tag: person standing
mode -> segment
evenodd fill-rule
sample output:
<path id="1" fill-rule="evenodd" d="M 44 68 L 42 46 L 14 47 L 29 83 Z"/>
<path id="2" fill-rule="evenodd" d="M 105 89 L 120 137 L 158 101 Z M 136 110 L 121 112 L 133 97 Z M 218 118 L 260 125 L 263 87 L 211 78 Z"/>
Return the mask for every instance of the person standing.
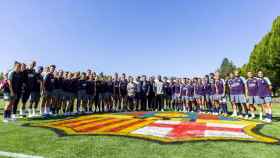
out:
<path id="1" fill-rule="evenodd" d="M 28 114 L 29 117 L 33 117 L 36 116 L 36 110 L 38 107 L 39 102 L 40 100 L 43 82 L 43 76 L 41 74 L 43 71 L 43 67 L 38 67 L 37 72 L 35 72 L 33 77 L 29 76 L 29 82 L 30 88 L 29 86 L 30 92 L 30 100 Z"/>
<path id="2" fill-rule="evenodd" d="M 51 65 L 49 69 L 50 69 L 48 73 L 45 76 L 43 82 L 43 95 L 45 96 L 46 100 L 45 105 L 42 105 L 42 106 L 44 109 L 44 114 L 49 115 L 47 114 L 52 114 L 51 109 L 52 111 L 51 107 L 52 109 L 53 93 L 55 79 L 54 76 L 55 67 L 56 69 L 55 65 Z"/>
<path id="3" fill-rule="evenodd" d="M 234 72 L 234 78 L 232 79 L 232 83 L 229 85 L 231 90 L 231 100 L 233 104 L 233 112 L 232 116 L 235 117 L 238 115 L 239 117 L 243 117 L 242 112 L 243 111 L 245 112 L 245 116 L 247 119 L 248 115 L 248 112 L 246 104 L 245 91 L 246 87 L 246 83 L 245 79 L 241 76 L 240 77 L 239 72 L 240 71 L 236 70 Z M 237 110 L 237 109 L 239 109 L 239 116 Z"/>
<path id="4" fill-rule="evenodd" d="M 142 86 L 141 77 L 139 76 L 137 76 L 135 81 L 136 87 L 136 97 L 135 95 L 136 103 L 136 110 L 139 111 L 140 111 L 142 107 L 141 103 L 142 105 Z"/>
<path id="5" fill-rule="evenodd" d="M 119 111 L 120 109 L 121 100 L 120 95 L 120 83 L 118 73 L 116 73 L 114 74 L 113 83 L 113 107 L 114 111 Z"/>
<path id="6" fill-rule="evenodd" d="M 120 88 L 119 89 L 120 93 L 119 91 L 120 94 L 121 106 L 120 110 L 122 111 L 124 110 L 124 106 L 127 106 L 127 87 L 128 81 L 127 81 L 125 73 L 123 73 L 121 77 L 121 79 L 119 85 Z"/>
<path id="7" fill-rule="evenodd" d="M 159 111 L 163 111 L 163 100 L 164 96 L 163 87 L 163 82 L 161 77 L 160 74 L 157 78 L 157 82 L 156 80 L 155 84 L 156 100 L 156 112 L 157 110 Z"/>
<path id="8" fill-rule="evenodd" d="M 203 85 L 203 80 L 201 78 L 197 78 L 197 80 L 194 85 L 194 94 L 197 105 L 199 108 L 199 112 L 201 112 L 205 110 L 206 110 L 204 106 L 204 94 L 205 96 L 204 92 L 205 92 Z"/>
<path id="9" fill-rule="evenodd" d="M 142 97 L 141 104 L 142 109 L 140 109 L 144 111 L 148 110 L 148 94 L 147 96 L 148 92 L 149 84 L 145 75 L 143 75 L 141 79 L 142 87 L 141 85 L 142 89 L 142 95 L 141 93 Z"/>
<path id="10" fill-rule="evenodd" d="M 216 86 L 215 90 L 214 101 L 213 100 L 214 106 L 214 114 L 216 114 L 217 115 L 220 111 L 220 107 L 224 113 L 226 112 L 224 107 L 222 107 L 222 101 L 225 96 L 225 83 L 224 79 L 221 79 L 220 76 L 219 72 L 215 72 L 215 77 L 214 75 L 215 82 L 215 86 Z"/>
<path id="11" fill-rule="evenodd" d="M 254 119 L 255 117 L 256 106 L 254 106 L 260 104 L 257 102 L 259 102 L 257 94 L 258 92 L 258 81 L 256 77 L 254 77 L 253 73 L 250 71 L 247 72 L 247 77 L 248 77 L 246 81 L 246 91 L 247 106 L 250 111 L 251 115 L 250 119 Z M 260 116 L 262 116 L 262 111 L 261 109 Z"/>
<path id="12" fill-rule="evenodd" d="M 15 99 L 11 97 L 11 93 L 9 85 L 8 77 L 8 73 L 5 73 L 4 75 L 4 79 L 0 81 L 0 88 L 3 93 L 3 99 L 5 104 L 4 108 L 3 117 L 3 121 L 4 123 L 8 123 L 11 119 L 11 114 L 13 99 Z"/>
<path id="13" fill-rule="evenodd" d="M 30 97 L 31 91 L 30 89 L 33 83 L 33 80 L 36 74 L 36 72 L 34 68 L 36 67 L 36 61 L 33 61 L 29 66 L 27 69 L 25 64 L 22 64 L 23 83 L 22 92 L 22 99 L 21 97 L 22 104 L 20 108 L 20 115 L 26 115 L 26 104 Z M 30 109 L 28 109 L 28 114 L 30 114 Z"/>
<path id="14" fill-rule="evenodd" d="M 154 84 L 155 86 L 154 78 L 152 75 L 149 79 L 149 81 L 147 83 L 147 87 L 148 87 L 146 95 L 148 100 L 148 110 L 155 110 L 155 91 Z"/>
<path id="15" fill-rule="evenodd" d="M 80 79 L 78 79 L 77 92 L 77 99 L 76 110 L 78 114 L 83 113 L 89 112 L 86 110 L 88 110 L 87 105 L 87 89 L 89 82 L 87 80 L 87 76 L 85 72 L 82 72 L 81 75 Z"/>
<path id="16" fill-rule="evenodd" d="M 264 77 L 264 75 L 262 71 L 258 71 L 258 83 L 257 81 L 258 88 L 258 92 L 257 94 L 259 98 L 259 102 L 262 106 L 265 113 L 265 117 L 264 121 L 269 123 L 272 122 L 272 104 L 271 106 L 272 98 L 272 92 L 271 94 L 272 87 L 271 83 L 268 77 Z"/>
<path id="17" fill-rule="evenodd" d="M 96 89 L 95 84 L 96 86 L 93 74 L 92 74 L 89 76 L 88 77 L 87 83 L 88 82 L 87 86 L 86 91 L 88 102 L 87 111 L 89 111 L 89 113 L 94 112 L 95 112 L 96 108 L 95 104 L 94 103 L 94 99 L 96 95 Z"/>
<path id="18" fill-rule="evenodd" d="M 11 116 L 13 120 L 15 120 L 17 111 L 17 106 L 22 93 L 23 77 L 22 73 L 21 72 L 21 64 L 17 62 L 16 64 L 15 62 L 14 68 L 13 70 L 9 72 L 8 77 L 9 90 L 10 94 L 10 104 L 4 109 L 8 110 L 8 117 L 10 117 L 10 113 L 9 112 L 12 107 L 13 114 Z"/>
<path id="19" fill-rule="evenodd" d="M 136 109 L 136 101 L 135 97 L 136 93 L 136 85 L 133 81 L 133 77 L 131 76 L 129 76 L 129 78 L 127 86 L 127 110 L 130 111 L 135 111 Z"/>
<path id="20" fill-rule="evenodd" d="M 170 85 L 172 85 L 168 82 L 168 78 L 166 77 L 164 77 L 163 84 L 164 100 L 164 110 L 169 109 L 170 111 L 171 107 L 171 102 L 172 94 L 172 90 Z"/>

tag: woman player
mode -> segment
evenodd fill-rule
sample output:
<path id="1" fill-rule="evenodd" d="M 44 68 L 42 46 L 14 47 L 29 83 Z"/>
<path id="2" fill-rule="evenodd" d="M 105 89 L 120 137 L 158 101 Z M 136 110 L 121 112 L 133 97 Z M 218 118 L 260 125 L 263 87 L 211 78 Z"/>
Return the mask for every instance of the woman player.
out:
<path id="1" fill-rule="evenodd" d="M 183 78 L 180 88 L 180 92 L 181 100 L 182 103 L 179 108 L 181 112 L 182 111 L 188 111 L 186 110 L 190 108 L 188 108 L 188 104 L 187 89 L 188 91 L 187 86 L 187 79 L 185 78 Z"/>
<path id="2" fill-rule="evenodd" d="M 81 76 L 79 80 L 78 79 L 77 98 L 77 110 L 78 114 L 80 113 L 84 113 L 88 112 L 87 103 L 88 99 L 87 101 L 87 90 L 89 82 L 87 81 L 87 77 L 86 73 L 82 72 L 84 73 L 81 73 Z"/>
<path id="3" fill-rule="evenodd" d="M 272 96 L 271 90 L 272 90 L 271 82 L 270 82 L 269 78 L 265 77 L 264 76 L 262 71 L 258 71 L 258 92 L 259 102 L 262 106 L 266 115 L 266 119 L 265 117 L 264 121 L 269 123 L 272 122 L 272 106 L 271 104 L 272 100 L 271 96 Z"/>
<path id="4" fill-rule="evenodd" d="M 215 83 L 215 91 L 213 103 L 214 107 L 214 111 L 213 111 L 216 116 L 217 114 L 218 116 L 219 112 L 222 102 L 223 97 L 224 99 L 225 93 L 225 82 L 224 80 L 220 78 L 219 72 L 215 72 L 215 77 L 214 75 Z"/>
<path id="5" fill-rule="evenodd" d="M 12 108 L 13 98 L 11 98 L 11 94 L 8 78 L 8 73 L 6 73 L 4 74 L 4 78 L 0 83 L 0 89 L 1 89 L 3 93 L 3 97 L 5 104 L 3 115 L 3 122 L 6 123 L 11 120 L 11 112 Z"/>
<path id="6" fill-rule="evenodd" d="M 204 92 L 203 80 L 201 78 L 197 78 L 197 80 L 194 86 L 195 99 L 198 107 L 199 107 L 199 112 L 202 112 L 206 110 L 204 106 L 205 105 L 204 102 L 204 97 L 205 93 L 204 95 L 205 90 Z"/>
<path id="7" fill-rule="evenodd" d="M 188 78 L 187 81 L 186 85 L 187 91 L 187 101 L 188 109 L 190 112 L 194 112 L 192 111 L 196 110 L 198 109 L 194 109 L 194 88 L 192 80 Z"/>
<path id="8" fill-rule="evenodd" d="M 89 77 L 88 75 L 89 78 L 87 82 L 88 82 L 88 85 L 86 93 L 87 93 L 88 104 L 87 108 L 89 112 L 95 112 L 96 108 L 96 105 L 94 103 L 94 99 L 96 95 L 96 93 L 95 80 L 93 75 L 92 73 Z"/>

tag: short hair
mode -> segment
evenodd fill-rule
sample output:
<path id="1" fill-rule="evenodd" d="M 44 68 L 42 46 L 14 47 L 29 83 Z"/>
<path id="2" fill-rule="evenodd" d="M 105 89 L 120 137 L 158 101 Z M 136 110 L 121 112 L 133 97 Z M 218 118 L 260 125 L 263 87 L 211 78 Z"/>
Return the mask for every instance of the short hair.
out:
<path id="1" fill-rule="evenodd" d="M 43 69 L 43 66 L 39 66 L 38 65 L 37 70 L 42 71 L 43 71 L 44 67 Z"/>
<path id="2" fill-rule="evenodd" d="M 50 67 L 56 68 L 56 65 L 53 65 L 53 64 L 48 67 L 52 68 Z"/>

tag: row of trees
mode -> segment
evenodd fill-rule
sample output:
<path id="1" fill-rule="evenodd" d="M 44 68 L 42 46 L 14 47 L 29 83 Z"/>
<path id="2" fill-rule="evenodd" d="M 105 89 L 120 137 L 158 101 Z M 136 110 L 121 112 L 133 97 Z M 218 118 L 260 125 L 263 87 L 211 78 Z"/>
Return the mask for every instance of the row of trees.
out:
<path id="1" fill-rule="evenodd" d="M 244 74 L 248 71 L 257 72 L 258 70 L 262 70 L 270 79 L 272 81 L 274 94 L 276 93 L 276 91 L 280 89 L 280 16 L 279 16 L 274 20 L 271 31 L 266 34 L 258 44 L 256 44 L 250 56 L 248 63 L 243 65 L 240 69 L 241 70 L 241 74 L 246 75 Z M 222 63 L 221 68 L 220 66 L 219 70 L 223 76 L 237 68 L 236 67 L 231 60 L 230 62 L 227 58 L 225 58 Z"/>

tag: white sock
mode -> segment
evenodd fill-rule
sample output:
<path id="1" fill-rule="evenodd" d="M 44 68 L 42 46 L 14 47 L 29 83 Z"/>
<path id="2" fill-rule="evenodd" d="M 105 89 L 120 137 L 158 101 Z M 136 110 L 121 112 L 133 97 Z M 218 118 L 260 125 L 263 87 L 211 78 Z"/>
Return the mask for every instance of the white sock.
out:
<path id="1" fill-rule="evenodd" d="M 255 113 L 253 112 L 251 112 L 251 116 L 254 117 L 255 117 Z"/>
<path id="2" fill-rule="evenodd" d="M 260 114 L 260 119 L 264 118 L 263 117 L 263 114 L 261 112 Z"/>
<path id="3" fill-rule="evenodd" d="M 268 109 L 268 113 L 271 114 L 272 114 L 272 110 L 270 109 Z"/>

